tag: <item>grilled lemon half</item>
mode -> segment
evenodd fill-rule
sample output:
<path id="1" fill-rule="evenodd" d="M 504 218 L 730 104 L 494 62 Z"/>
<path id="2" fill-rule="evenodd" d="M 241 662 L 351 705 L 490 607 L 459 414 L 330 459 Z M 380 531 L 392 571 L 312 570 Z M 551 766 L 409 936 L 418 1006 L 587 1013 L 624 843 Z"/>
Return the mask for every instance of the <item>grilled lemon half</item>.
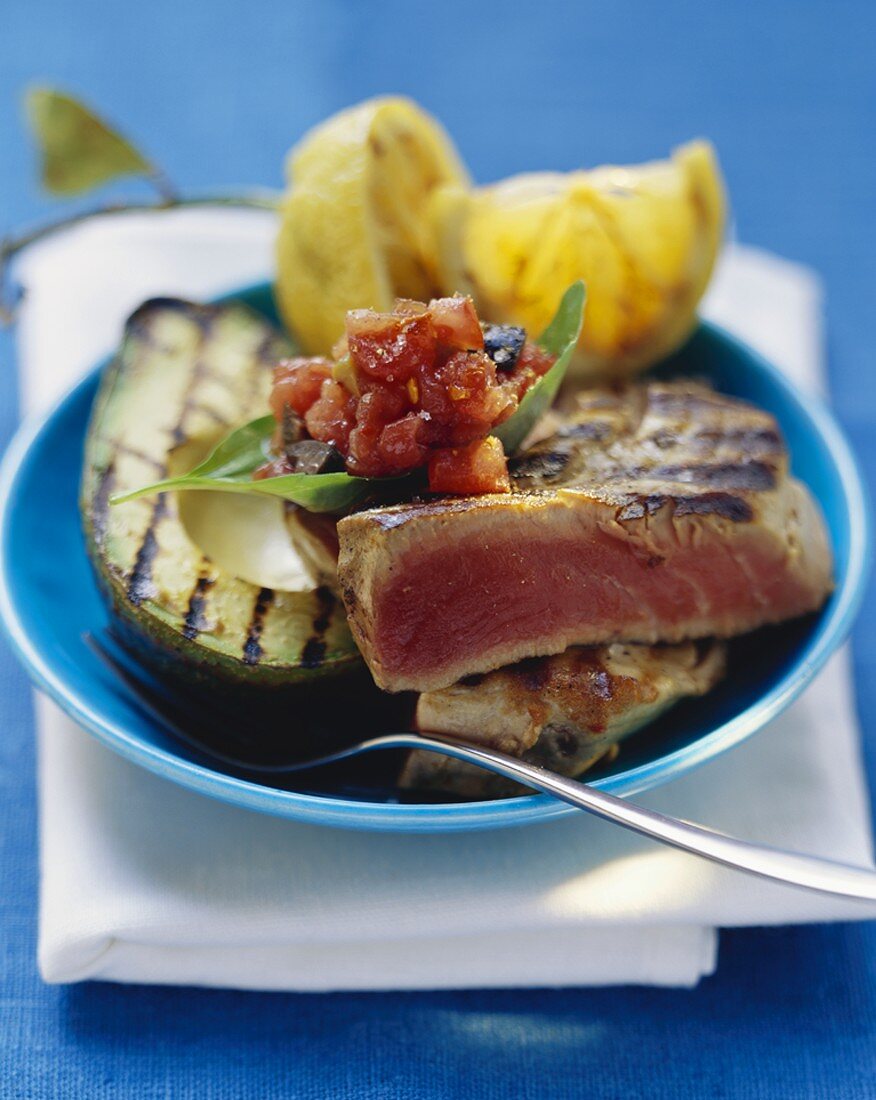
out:
<path id="1" fill-rule="evenodd" d="M 411 101 L 400 98 L 376 98 L 339 113 L 307 134 L 291 151 L 287 164 L 289 187 L 283 203 L 277 250 L 277 299 L 283 318 L 307 353 L 326 353 L 342 334 L 346 310 L 365 307 L 389 310 L 397 296 L 426 300 L 440 289 L 436 252 L 426 211 L 432 192 L 441 185 L 468 186 L 468 176 L 450 141 L 438 123 Z"/>
<path id="2" fill-rule="evenodd" d="M 536 333 L 544 328 L 563 289 L 576 279 L 584 279 L 588 292 L 587 314 L 573 368 L 581 375 L 631 375 L 668 354 L 682 342 L 695 324 L 697 305 L 708 283 L 723 237 L 725 217 L 724 187 L 712 145 L 699 140 L 676 149 L 670 160 L 629 167 L 607 166 L 584 172 L 526 174 L 475 190 L 444 186 L 430 201 L 442 285 L 471 294 L 483 314 L 494 320 L 517 323 Z"/>

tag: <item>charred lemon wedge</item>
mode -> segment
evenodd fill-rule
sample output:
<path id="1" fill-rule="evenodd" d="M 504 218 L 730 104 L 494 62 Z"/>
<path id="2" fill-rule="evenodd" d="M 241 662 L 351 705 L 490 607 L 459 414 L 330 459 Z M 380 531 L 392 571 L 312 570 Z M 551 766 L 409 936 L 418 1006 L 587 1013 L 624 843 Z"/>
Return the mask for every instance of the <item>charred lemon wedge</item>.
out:
<path id="1" fill-rule="evenodd" d="M 587 318 L 573 365 L 579 375 L 631 375 L 667 355 L 683 341 L 695 324 L 697 305 L 708 283 L 723 237 L 725 214 L 724 188 L 712 145 L 699 140 L 678 148 L 669 160 L 628 167 L 605 166 L 586 172 L 525 174 L 474 190 L 448 185 L 431 196 L 430 209 L 443 288 L 471 294 L 481 312 L 492 320 L 517 323 L 536 333 L 544 327 L 562 290 L 577 278 L 585 282 L 588 294 Z"/>
<path id="2" fill-rule="evenodd" d="M 388 312 L 397 296 L 426 301 L 440 288 L 430 224 L 425 212 L 432 192 L 441 185 L 468 186 L 467 175 L 447 135 L 437 122 L 413 103 L 403 98 L 376 98 L 339 113 L 307 134 L 291 151 L 286 168 L 290 186 L 283 202 L 277 250 L 277 298 L 283 318 L 307 353 L 326 353 L 343 333 L 346 310 L 367 307 Z"/>

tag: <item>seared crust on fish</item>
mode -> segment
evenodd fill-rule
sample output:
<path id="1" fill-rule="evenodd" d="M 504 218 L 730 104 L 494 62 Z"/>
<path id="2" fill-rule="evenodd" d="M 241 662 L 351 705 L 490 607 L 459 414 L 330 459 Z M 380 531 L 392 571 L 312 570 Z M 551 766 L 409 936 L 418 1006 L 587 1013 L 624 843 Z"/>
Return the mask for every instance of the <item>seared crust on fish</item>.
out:
<path id="1" fill-rule="evenodd" d="M 788 455 L 774 418 L 762 411 L 690 379 L 581 393 L 561 428 L 512 462 L 513 493 L 374 508 L 339 521 L 339 580 L 353 633 L 378 685 L 389 691 L 441 689 L 468 675 L 487 672 L 529 657 L 561 653 L 570 646 L 629 641 L 651 644 L 711 636 L 728 637 L 818 609 L 831 589 L 832 561 L 822 516 L 807 487 L 789 475 Z"/>
<path id="2" fill-rule="evenodd" d="M 419 696 L 416 719 L 419 730 L 444 733 L 526 759 L 558 774 L 578 776 L 615 747 L 620 740 L 647 724 L 684 696 L 699 696 L 710 690 L 725 672 L 726 643 L 710 640 L 669 646 L 613 645 L 597 647 L 573 647 L 558 656 L 530 659 L 482 676 L 471 677 L 447 688 Z M 461 761 L 431 753 L 415 751 L 410 754 L 399 779 L 402 787 L 444 791 L 468 798 L 500 797 L 523 790 L 518 784 Z"/>

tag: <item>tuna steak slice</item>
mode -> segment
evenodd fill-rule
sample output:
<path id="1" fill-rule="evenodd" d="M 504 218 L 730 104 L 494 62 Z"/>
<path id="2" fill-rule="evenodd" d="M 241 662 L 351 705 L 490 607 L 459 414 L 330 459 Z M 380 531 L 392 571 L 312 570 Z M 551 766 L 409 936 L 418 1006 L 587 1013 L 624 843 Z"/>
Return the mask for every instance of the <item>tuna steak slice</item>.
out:
<path id="1" fill-rule="evenodd" d="M 639 384 L 618 391 L 594 390 L 581 394 L 554 434 L 528 450 L 512 464 L 513 493 L 375 508 L 339 522 L 339 579 L 353 633 L 378 685 L 388 691 L 441 689 L 466 676 L 533 657 L 559 653 L 571 646 L 626 641 L 652 644 L 713 636 L 728 637 L 818 609 L 831 587 L 831 555 L 822 516 L 808 489 L 789 474 L 787 453 L 773 417 L 695 381 Z"/>
<path id="2" fill-rule="evenodd" d="M 708 640 L 669 646 L 643 646 L 619 643 L 597 647 L 573 647 L 556 656 L 531 659 L 481 676 L 470 677 L 443 690 L 421 694 L 417 705 L 416 723 L 419 730 L 440 732 L 517 756 L 557 774 L 576 777 L 613 751 L 621 740 L 645 726 L 682 698 L 706 694 L 723 675 L 726 662 L 726 643 Z M 445 791 L 466 798 L 496 798 L 519 793 L 526 788 L 476 766 L 445 756 L 416 750 L 410 753 L 398 780 L 402 788 Z"/>

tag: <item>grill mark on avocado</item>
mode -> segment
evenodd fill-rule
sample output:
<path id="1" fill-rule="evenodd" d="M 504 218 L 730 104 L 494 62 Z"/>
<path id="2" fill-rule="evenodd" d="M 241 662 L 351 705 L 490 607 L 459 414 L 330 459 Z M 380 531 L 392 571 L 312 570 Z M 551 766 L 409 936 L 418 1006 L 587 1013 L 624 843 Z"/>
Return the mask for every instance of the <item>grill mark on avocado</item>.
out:
<path id="1" fill-rule="evenodd" d="M 178 446 L 186 441 L 185 425 L 189 414 L 196 408 L 203 409 L 196 396 L 198 388 L 201 382 L 208 380 L 227 386 L 227 380 L 213 372 L 205 360 L 205 349 L 214 326 L 215 314 L 204 312 L 193 318 L 200 328 L 196 362 L 190 375 L 183 395 L 177 422 L 170 430 L 171 439 L 174 446 Z"/>
<path id="2" fill-rule="evenodd" d="M 191 413 L 198 412 L 205 416 L 218 426 L 226 428 L 230 427 L 230 422 L 213 408 L 203 402 L 196 400 L 194 396 L 190 395 L 184 402 L 183 407 L 183 413 L 185 418 Z M 203 371 L 199 376 L 200 381 L 209 376 L 214 381 L 218 380 L 215 377 Z M 182 442 L 175 438 L 175 442 Z"/>
<path id="3" fill-rule="evenodd" d="M 170 436 L 174 447 L 181 446 L 187 439 L 185 423 L 194 405 L 192 394 L 198 383 L 206 377 L 200 361 L 193 370 L 187 393 L 184 397 L 179 418 L 176 423 L 170 430 Z"/>
<path id="4" fill-rule="evenodd" d="M 208 602 L 208 593 L 215 580 L 204 570 L 199 576 L 190 595 L 182 632 L 188 640 L 194 640 L 197 636 L 207 625 L 205 610 Z"/>
<path id="5" fill-rule="evenodd" d="M 262 384 L 263 375 L 260 370 L 267 370 L 273 378 L 273 369 L 281 359 L 288 356 L 288 349 L 282 350 L 278 344 L 276 334 L 268 332 L 263 337 L 254 351 L 253 355 L 258 362 L 260 369 L 254 369 L 251 373 L 247 390 L 246 403 L 251 404 L 258 395 Z"/>
<path id="6" fill-rule="evenodd" d="M 273 589 L 262 587 L 256 598 L 243 647 L 243 660 L 246 665 L 254 666 L 258 664 L 263 654 L 261 639 L 267 614 L 274 602 L 275 596 Z"/>
<path id="7" fill-rule="evenodd" d="M 150 520 L 136 556 L 127 584 L 127 598 L 135 607 L 139 607 L 143 602 L 156 594 L 156 587 L 152 578 L 152 567 L 159 550 L 156 528 L 168 511 L 166 494 L 162 493 L 158 497 L 152 509 Z"/>
<path id="8" fill-rule="evenodd" d="M 114 459 L 100 474 L 94 494 L 92 505 L 93 528 L 95 541 L 98 546 L 102 546 L 105 539 L 108 522 L 109 510 L 109 500 L 115 485 L 115 464 Z"/>
<path id="9" fill-rule="evenodd" d="M 276 333 L 268 332 L 260 342 L 254 354 L 260 366 L 267 370 L 273 378 L 273 369 L 282 358 L 288 353 L 288 348 L 284 353 L 278 344 Z M 261 371 L 255 368 L 250 375 L 247 399 L 247 403 L 252 403 L 258 394 L 262 381 Z"/>
<path id="10" fill-rule="evenodd" d="M 168 512 L 167 494 L 161 493 L 157 498 L 148 524 L 136 556 L 127 584 L 127 597 L 136 608 L 157 593 L 152 577 L 152 568 L 159 550 L 156 529 Z M 213 322 L 213 315 L 197 309 L 190 312 L 199 329 L 198 360 L 186 387 L 176 424 L 168 431 L 174 444 L 181 444 L 185 439 L 184 426 L 188 410 L 188 403 L 198 383 L 205 375 L 206 368 L 202 356 Z M 166 463 L 159 466 L 162 477 L 167 471 Z"/>
<path id="11" fill-rule="evenodd" d="M 166 468 L 164 464 L 158 460 L 142 451 L 120 440 L 113 438 L 107 438 L 105 441 L 108 447 L 117 453 L 133 458 L 150 466 L 162 476 L 166 473 Z"/>
<path id="12" fill-rule="evenodd" d="M 163 343 L 156 338 L 152 322 L 154 313 L 173 312 L 182 314 L 194 324 L 203 330 L 209 325 L 212 319 L 210 308 L 182 299 L 163 297 L 155 297 L 144 302 L 129 317 L 125 327 L 126 338 L 133 337 L 142 345 L 154 350 L 163 351 L 172 351 L 174 346 Z"/>
<path id="13" fill-rule="evenodd" d="M 320 586 L 314 591 L 318 602 L 318 612 L 313 621 L 313 634 L 309 637 L 302 650 L 301 663 L 302 667 L 308 669 L 316 669 L 323 663 L 327 647 L 324 636 L 331 624 L 333 614 L 337 601 L 333 592 L 327 586 Z"/>

